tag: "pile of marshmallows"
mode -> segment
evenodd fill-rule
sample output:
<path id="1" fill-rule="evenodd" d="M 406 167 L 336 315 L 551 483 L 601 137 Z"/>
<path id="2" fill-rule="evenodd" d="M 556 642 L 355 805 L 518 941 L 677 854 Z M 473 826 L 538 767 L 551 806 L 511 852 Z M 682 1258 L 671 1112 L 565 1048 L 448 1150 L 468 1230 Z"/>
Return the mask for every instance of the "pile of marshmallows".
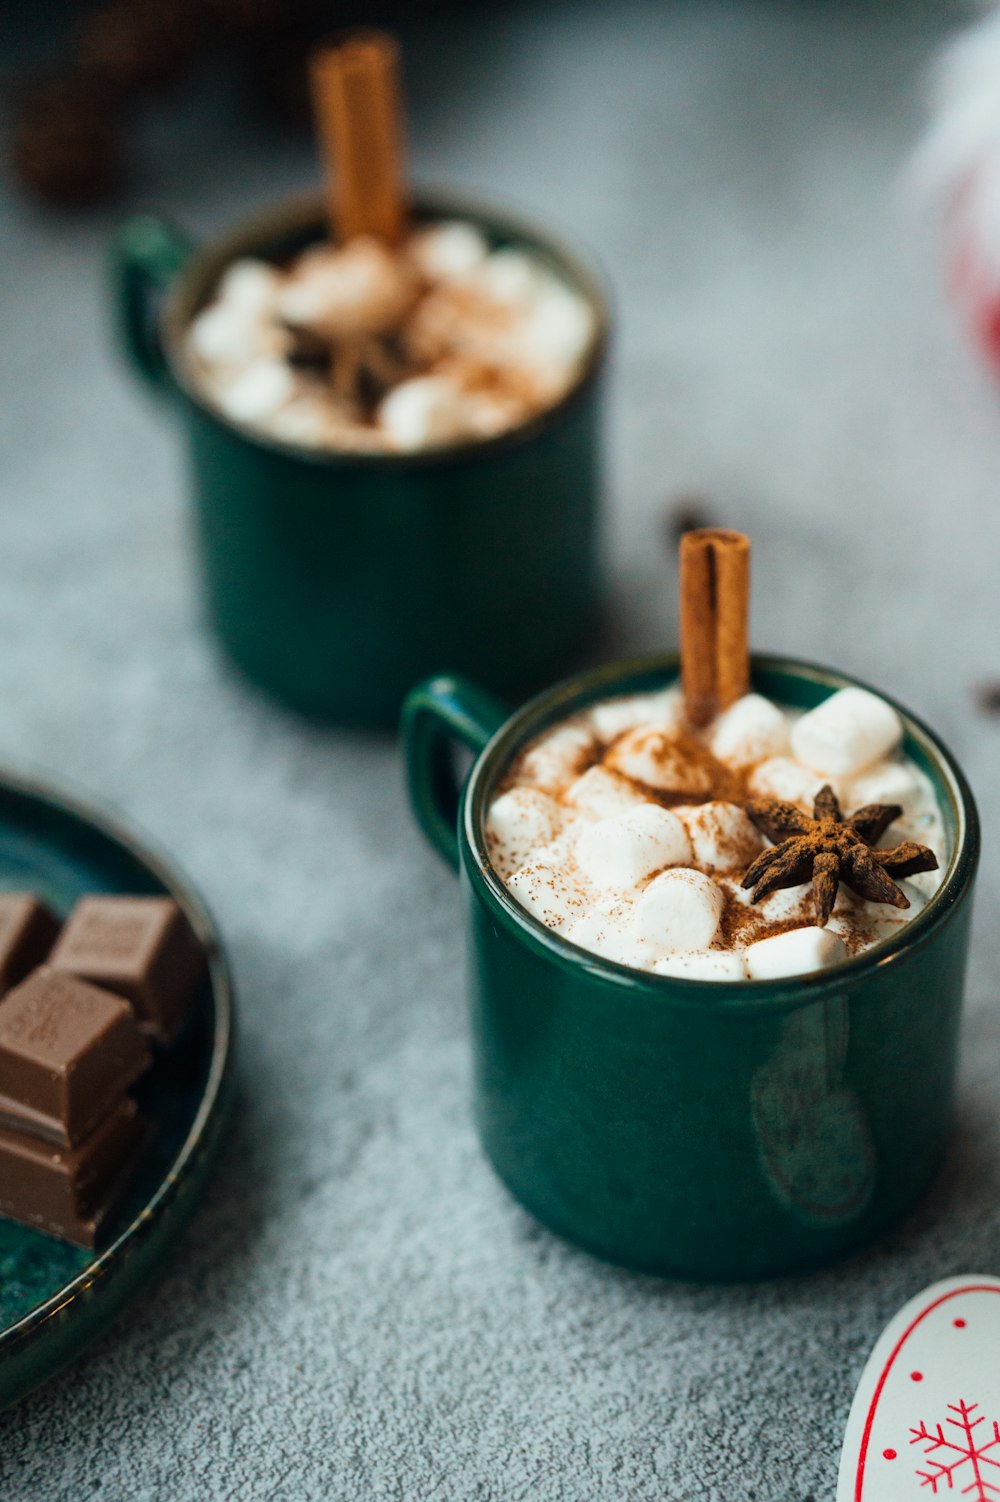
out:
<path id="1" fill-rule="evenodd" d="M 395 251 L 374 238 L 358 237 L 339 247 L 323 242 L 307 249 L 285 269 L 252 258 L 234 261 L 220 279 L 211 302 L 191 322 L 187 337 L 193 377 L 203 393 L 228 416 L 282 440 L 309 447 L 353 451 L 411 451 L 496 436 L 555 404 L 573 384 L 594 341 L 595 319 L 590 303 L 529 254 L 510 248 L 491 251 L 480 229 L 466 222 L 448 222 L 416 230 Z M 365 407 L 356 392 L 338 390 L 322 369 L 323 350 L 358 351 L 378 389 L 377 405 Z M 302 349 L 319 354 L 320 360 L 301 360 Z"/>
<path id="2" fill-rule="evenodd" d="M 814 925 L 809 885 L 774 892 L 750 912 L 750 897 L 739 881 L 765 842 L 739 805 L 713 798 L 711 761 L 685 756 L 676 734 L 683 724 L 683 702 L 676 688 L 665 692 L 606 701 L 535 741 L 518 760 L 506 789 L 490 804 L 486 839 L 494 866 L 516 899 L 541 922 L 593 953 L 654 973 L 709 980 L 771 979 L 825 968 L 884 938 L 921 908 L 940 882 L 940 871 L 903 882 L 912 907 L 904 911 L 861 901 L 842 887 L 828 927 Z M 708 746 L 717 761 L 745 775 L 751 795 L 793 802 L 810 814 L 818 790 L 829 781 L 847 814 L 869 802 L 898 802 L 905 812 L 885 841 L 918 837 L 943 857 L 942 819 L 928 778 L 898 749 L 902 726 L 893 708 L 868 691 L 851 688 L 837 692 L 808 714 L 796 715 L 753 693 L 736 702 L 712 727 Z M 728 892 L 745 912 L 727 946 L 719 934 Z M 754 941 L 753 929 L 800 918 L 802 926 Z M 650 798 L 657 791 L 707 800 L 665 808 Z"/>

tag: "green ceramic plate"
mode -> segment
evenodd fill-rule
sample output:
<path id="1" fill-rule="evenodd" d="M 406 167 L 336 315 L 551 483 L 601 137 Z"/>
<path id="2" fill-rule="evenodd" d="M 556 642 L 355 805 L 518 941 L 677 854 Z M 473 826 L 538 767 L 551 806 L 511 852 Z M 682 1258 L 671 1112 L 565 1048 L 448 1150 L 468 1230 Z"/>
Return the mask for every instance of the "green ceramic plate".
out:
<path id="1" fill-rule="evenodd" d="M 0 1218 L 0 1407 L 10 1404 L 58 1370 L 101 1333 L 155 1271 L 196 1202 L 219 1143 L 232 1092 L 233 998 L 227 965 L 214 925 L 199 898 L 162 858 L 105 812 L 32 777 L 0 769 L 0 889 L 33 889 L 61 916 L 86 892 L 167 893 L 181 905 L 205 945 L 209 959 L 208 971 L 182 1038 L 135 1089 L 140 1108 L 155 1125 L 155 1137 L 126 1196 L 108 1224 L 97 1253 L 77 1248 Z"/>

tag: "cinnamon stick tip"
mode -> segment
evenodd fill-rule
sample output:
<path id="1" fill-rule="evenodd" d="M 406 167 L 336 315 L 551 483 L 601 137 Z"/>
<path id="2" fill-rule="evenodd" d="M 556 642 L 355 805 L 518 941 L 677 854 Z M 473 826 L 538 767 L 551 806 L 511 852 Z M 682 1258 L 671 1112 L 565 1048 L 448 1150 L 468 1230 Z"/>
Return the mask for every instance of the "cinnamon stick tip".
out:
<path id="1" fill-rule="evenodd" d="M 400 54 L 400 41 L 391 33 L 371 28 L 357 28 L 338 33 L 317 44 L 309 54 L 310 71 L 317 77 L 329 76 L 354 62 L 382 62 L 391 65 L 398 61 Z"/>
<path id="2" fill-rule="evenodd" d="M 750 552 L 750 540 L 746 533 L 735 530 L 712 527 L 707 527 L 688 531 L 682 534 L 680 541 L 681 553 L 699 550 L 708 546 L 719 547 L 738 552 Z"/>

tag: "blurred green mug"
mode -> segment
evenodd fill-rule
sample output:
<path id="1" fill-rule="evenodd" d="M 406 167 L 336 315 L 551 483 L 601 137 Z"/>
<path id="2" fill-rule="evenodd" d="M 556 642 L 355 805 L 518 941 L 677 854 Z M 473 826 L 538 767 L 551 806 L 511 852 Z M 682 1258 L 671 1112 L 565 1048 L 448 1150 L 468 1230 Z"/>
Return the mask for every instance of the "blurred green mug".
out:
<path id="1" fill-rule="evenodd" d="M 580 375 L 567 395 L 524 425 L 493 438 L 407 455 L 320 452 L 267 437 L 222 415 L 200 393 L 185 350 L 185 330 L 228 264 L 243 255 L 283 261 L 324 235 L 321 200 L 314 194 L 261 212 L 199 252 L 160 219 L 139 216 L 123 225 L 114 246 L 115 297 L 122 342 L 131 362 L 148 383 L 169 397 L 186 430 L 202 566 L 211 621 L 228 654 L 257 683 L 300 710 L 345 723 L 378 726 L 395 724 L 403 695 L 416 680 L 449 661 L 503 695 L 519 696 L 569 667 L 597 622 L 601 591 L 598 543 L 602 382 L 608 335 L 607 303 L 596 277 L 574 254 L 515 218 L 445 197 L 419 197 L 414 212 L 419 221 L 465 218 L 481 227 L 492 244 L 522 247 L 586 297 L 596 313 L 597 335 Z"/>
<path id="2" fill-rule="evenodd" d="M 412 807 L 431 844 L 460 870 L 467 931 L 476 1118 L 485 1153 L 516 1198 L 546 1226 L 604 1258 L 648 1272 L 690 1280 L 742 1280 L 789 1273 L 828 1262 L 871 1242 L 917 1203 L 942 1160 L 950 1118 L 979 831 L 975 804 L 960 769 L 935 735 L 900 706 L 906 751 L 930 778 L 941 805 L 952 854 L 939 892 L 894 938 L 824 972 L 766 982 L 716 983 L 657 975 L 605 960 L 564 940 L 520 907 L 491 866 L 483 829 L 493 791 L 520 749 L 543 731 L 604 697 L 660 689 L 677 677 L 675 656 L 608 667 L 565 681 L 511 716 L 473 684 L 437 677 L 412 691 L 404 707 L 403 732 Z M 853 681 L 837 673 L 785 659 L 757 657 L 752 687 L 781 705 L 806 709 Z M 476 753 L 462 791 L 451 768 L 456 744 Z"/>

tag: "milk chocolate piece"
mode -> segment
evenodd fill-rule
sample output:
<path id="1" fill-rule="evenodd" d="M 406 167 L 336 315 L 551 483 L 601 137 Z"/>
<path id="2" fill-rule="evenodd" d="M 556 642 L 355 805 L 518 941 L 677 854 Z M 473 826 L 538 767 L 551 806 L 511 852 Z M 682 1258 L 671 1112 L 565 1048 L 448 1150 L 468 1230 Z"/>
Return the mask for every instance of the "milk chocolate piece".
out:
<path id="1" fill-rule="evenodd" d="M 2 893 L 0 897 L 0 997 L 15 986 L 46 958 L 58 933 L 58 922 L 50 911 L 30 893 Z"/>
<path id="2" fill-rule="evenodd" d="M 82 1143 L 74 1148 L 62 1148 L 26 1133 L 0 1128 L 0 1214 L 89 1248 L 95 1245 L 102 1223 L 131 1175 L 149 1130 L 132 1099 L 125 1097 Z"/>
<path id="3" fill-rule="evenodd" d="M 122 996 L 133 1005 L 140 1027 L 159 1042 L 169 1042 L 178 1032 L 205 965 L 204 952 L 184 914 L 171 898 L 94 896 L 80 899 L 70 915 L 48 962 L 53 968 L 72 973 Z"/>
<path id="4" fill-rule="evenodd" d="M 0 1123 L 18 1131 L 29 1131 L 66 1147 L 80 1143 L 151 1062 L 150 1052 L 137 1026 L 131 1008 L 125 1001 L 67 974 L 42 967 L 0 1002 Z"/>

